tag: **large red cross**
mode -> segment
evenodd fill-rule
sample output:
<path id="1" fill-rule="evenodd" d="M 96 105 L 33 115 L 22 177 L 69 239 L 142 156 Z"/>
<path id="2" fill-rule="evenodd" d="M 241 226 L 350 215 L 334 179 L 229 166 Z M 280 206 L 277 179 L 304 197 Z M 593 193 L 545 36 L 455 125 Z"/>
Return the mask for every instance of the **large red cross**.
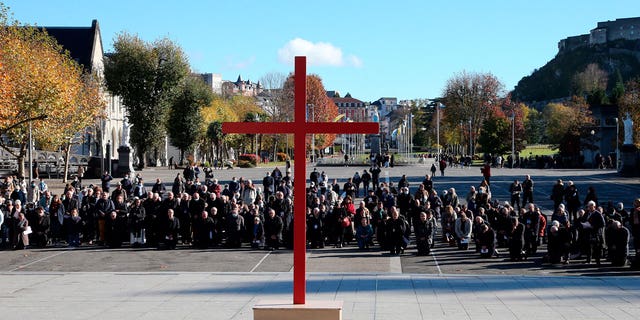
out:
<path id="1" fill-rule="evenodd" d="M 294 253 L 293 304 L 305 304 L 306 283 L 305 278 L 306 267 L 305 263 L 306 257 L 306 138 L 306 134 L 329 133 L 341 134 L 368 133 L 375 134 L 379 133 L 379 124 L 358 122 L 347 123 L 331 122 L 307 122 L 305 118 L 306 112 L 306 57 L 298 55 L 295 59 L 294 86 L 294 122 L 224 122 L 222 128 L 223 132 L 228 133 L 254 134 L 258 133 L 277 134 L 294 134 L 294 165 L 295 169 L 294 176 L 294 194 L 298 197 L 294 203 Z"/>

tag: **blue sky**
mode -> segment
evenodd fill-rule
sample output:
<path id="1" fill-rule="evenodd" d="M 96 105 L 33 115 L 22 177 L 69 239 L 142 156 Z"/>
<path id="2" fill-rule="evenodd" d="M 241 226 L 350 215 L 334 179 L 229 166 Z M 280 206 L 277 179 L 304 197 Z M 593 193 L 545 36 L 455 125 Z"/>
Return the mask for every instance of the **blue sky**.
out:
<path id="1" fill-rule="evenodd" d="M 503 82 L 506 90 L 512 90 L 519 80 L 554 57 L 557 52 L 557 42 L 565 37 L 587 33 L 600 21 L 640 16 L 640 4 L 637 0 L 611 1 L 572 0 L 502 1 L 493 0 L 475 1 L 332 1 L 216 1 L 114 0 L 108 1 L 0 0 L 9 6 L 18 21 L 43 26 L 90 26 L 92 18 L 99 20 L 106 52 L 110 50 L 116 34 L 123 31 L 137 34 L 148 42 L 166 36 L 178 43 L 188 56 L 194 71 L 220 73 L 225 80 L 235 80 L 239 74 L 245 79 L 256 81 L 269 72 L 292 72 L 293 55 L 305 54 L 309 56 L 308 72 L 322 77 L 326 90 L 336 90 L 364 101 L 373 101 L 381 97 L 396 97 L 400 99 L 429 98 L 440 96 L 449 78 L 464 70 L 471 72 L 490 72 Z"/>

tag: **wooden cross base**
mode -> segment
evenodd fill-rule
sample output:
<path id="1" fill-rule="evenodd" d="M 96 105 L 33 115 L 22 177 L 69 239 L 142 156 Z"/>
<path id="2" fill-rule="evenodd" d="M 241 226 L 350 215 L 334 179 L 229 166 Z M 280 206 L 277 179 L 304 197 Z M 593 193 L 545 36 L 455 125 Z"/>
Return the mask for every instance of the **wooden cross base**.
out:
<path id="1" fill-rule="evenodd" d="M 342 320 L 342 301 L 309 301 L 304 304 L 293 304 L 289 301 L 281 300 L 266 300 L 258 302 L 253 308 L 254 312 L 254 320 L 297 320 L 301 319 L 308 320 Z"/>

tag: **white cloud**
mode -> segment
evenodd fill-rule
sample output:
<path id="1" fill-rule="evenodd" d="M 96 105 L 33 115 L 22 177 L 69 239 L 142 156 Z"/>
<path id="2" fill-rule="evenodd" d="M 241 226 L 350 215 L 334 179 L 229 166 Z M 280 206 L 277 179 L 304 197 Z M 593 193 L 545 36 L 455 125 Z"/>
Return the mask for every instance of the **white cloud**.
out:
<path id="1" fill-rule="evenodd" d="M 349 55 L 345 57 L 341 49 L 332 45 L 331 43 L 321 42 L 314 43 L 304 39 L 296 38 L 291 40 L 278 50 L 278 59 L 285 64 L 292 64 L 295 56 L 307 56 L 307 61 L 309 65 L 320 66 L 346 66 L 361 67 L 362 63 L 361 59 L 354 55 Z"/>

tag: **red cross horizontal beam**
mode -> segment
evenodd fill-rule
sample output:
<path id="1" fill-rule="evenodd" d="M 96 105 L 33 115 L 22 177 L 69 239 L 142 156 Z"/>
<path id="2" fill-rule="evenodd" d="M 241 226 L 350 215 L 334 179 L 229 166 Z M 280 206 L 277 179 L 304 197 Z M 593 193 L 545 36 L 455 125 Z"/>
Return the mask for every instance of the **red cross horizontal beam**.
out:
<path id="1" fill-rule="evenodd" d="M 304 122 L 302 131 L 299 127 L 297 123 L 291 122 L 223 122 L 222 131 L 226 133 L 253 134 L 259 133 L 264 134 L 320 134 L 324 133 L 345 134 L 375 134 L 379 133 L 379 124 L 370 122 L 348 122 L 344 123 L 338 122 Z"/>

